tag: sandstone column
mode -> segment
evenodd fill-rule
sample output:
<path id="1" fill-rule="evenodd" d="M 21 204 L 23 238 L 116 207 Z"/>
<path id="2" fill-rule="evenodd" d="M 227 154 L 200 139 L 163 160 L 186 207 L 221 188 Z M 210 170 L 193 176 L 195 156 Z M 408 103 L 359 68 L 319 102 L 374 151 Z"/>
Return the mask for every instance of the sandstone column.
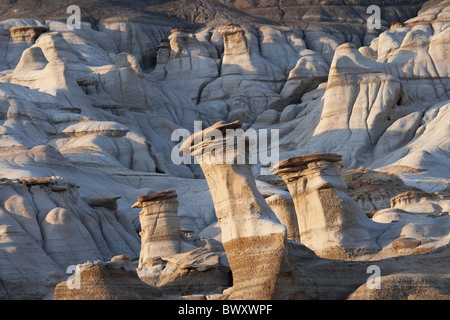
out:
<path id="1" fill-rule="evenodd" d="M 241 128 L 241 123 L 237 121 L 230 124 L 218 123 L 190 137 L 181 147 L 181 151 L 185 153 L 189 152 L 198 159 L 205 176 L 211 192 L 216 212 L 222 231 L 222 239 L 233 275 L 233 287 L 230 299 L 275 299 L 302 297 L 302 292 L 296 286 L 298 278 L 295 267 L 291 268 L 286 246 L 286 227 L 280 224 L 278 220 L 258 190 L 251 168 L 247 161 L 241 162 L 243 158 L 237 143 L 234 147 L 230 147 L 230 143 L 235 138 L 227 129 L 233 130 Z M 244 137 L 235 130 L 235 135 L 238 141 Z"/>
<path id="2" fill-rule="evenodd" d="M 180 220 L 177 213 L 178 207 L 177 195 L 174 189 L 162 192 L 138 197 L 138 201 L 132 208 L 143 208 L 139 215 L 141 227 L 141 247 L 139 263 L 139 268 L 145 267 L 148 264 L 152 264 L 153 258 L 180 253 L 181 238 L 180 231 Z"/>
<path id="3" fill-rule="evenodd" d="M 298 228 L 298 223 L 294 203 L 290 195 L 281 195 L 275 194 L 270 196 L 265 199 L 267 203 L 278 219 L 287 229 L 287 239 L 292 241 L 301 242 L 300 238 L 300 234 Z"/>
<path id="4" fill-rule="evenodd" d="M 248 60 L 250 54 L 246 38 L 245 37 L 245 31 L 241 27 L 236 25 L 229 24 L 218 30 L 224 39 L 224 64 L 229 65 L 235 65 L 226 59 L 232 59 L 236 56 L 240 56 L 246 60 Z"/>
<path id="5" fill-rule="evenodd" d="M 332 154 L 311 154 L 291 158 L 281 161 L 274 166 L 273 172 L 284 180 L 294 201 L 299 227 L 301 242 L 321 256 L 329 258 L 345 258 L 356 255 L 377 251 L 379 247 L 371 234 L 372 223 L 367 217 L 359 205 L 344 192 L 346 185 L 340 174 L 337 164 L 342 159 L 340 155 Z"/>

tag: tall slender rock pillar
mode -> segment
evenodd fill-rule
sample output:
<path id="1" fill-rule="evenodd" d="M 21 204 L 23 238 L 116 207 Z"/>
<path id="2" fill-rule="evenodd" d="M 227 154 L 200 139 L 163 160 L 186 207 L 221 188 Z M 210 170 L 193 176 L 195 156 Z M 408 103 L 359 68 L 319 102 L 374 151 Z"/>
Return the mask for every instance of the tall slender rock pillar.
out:
<path id="1" fill-rule="evenodd" d="M 182 144 L 181 151 L 195 156 L 203 171 L 210 189 L 216 212 L 222 231 L 222 240 L 233 275 L 233 287 L 230 299 L 267 299 L 304 298 L 303 291 L 296 286 L 298 282 L 297 269 L 292 266 L 287 249 L 286 227 L 279 223 L 275 215 L 259 192 L 250 166 L 245 155 L 237 142 L 244 143 L 244 138 L 239 130 L 242 124 L 237 121 L 229 124 L 220 122 L 192 136 Z"/>
<path id="2" fill-rule="evenodd" d="M 139 216 L 141 227 L 141 247 L 139 263 L 139 268 L 145 267 L 148 263 L 151 265 L 153 258 L 180 253 L 181 240 L 180 229 L 180 220 L 177 213 L 178 209 L 177 193 L 172 190 L 162 192 L 138 197 L 138 201 L 132 208 L 142 208 Z"/>
<path id="3" fill-rule="evenodd" d="M 341 156 L 336 154 L 311 154 L 291 158 L 281 161 L 274 166 L 272 171 L 284 180 L 294 201 L 299 227 L 301 242 L 314 251 L 320 256 L 330 258 L 345 258 L 380 250 L 371 233 L 374 226 L 364 213 L 360 206 L 344 192 L 346 185 L 340 174 L 339 170 L 336 164 L 342 160 Z"/>

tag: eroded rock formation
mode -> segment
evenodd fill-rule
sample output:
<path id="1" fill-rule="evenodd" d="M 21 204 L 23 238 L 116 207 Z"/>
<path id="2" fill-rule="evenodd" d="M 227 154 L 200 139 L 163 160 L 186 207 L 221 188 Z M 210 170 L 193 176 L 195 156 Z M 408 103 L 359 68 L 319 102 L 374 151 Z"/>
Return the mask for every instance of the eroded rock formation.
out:
<path id="1" fill-rule="evenodd" d="M 374 254 L 351 257 L 361 261 L 325 260 L 301 243 L 292 197 L 258 180 L 255 184 L 274 215 L 265 208 L 253 185 L 243 194 L 258 206 L 249 212 L 269 212 L 271 224 L 264 221 L 264 229 L 252 225 L 262 219 L 246 217 L 228 224 L 248 237 L 230 238 L 230 226 L 223 235 L 232 252 L 233 267 L 241 268 L 232 298 L 245 296 L 245 281 L 258 291 L 248 293 L 255 297 L 302 297 L 342 299 L 353 297 L 384 299 L 388 298 L 445 297 L 448 292 L 448 246 L 450 229 L 448 184 L 450 180 L 448 139 L 449 134 L 448 0 L 395 1 L 373 0 L 370 4 L 379 5 L 383 13 L 381 30 L 366 30 L 368 0 L 337 1 L 220 1 L 198 0 L 160 1 L 78 1 L 83 13 L 89 13 L 78 31 L 66 28 L 66 6 L 58 6 L 48 0 L 0 1 L 0 243 L 5 250 L 0 252 L 0 298 L 50 298 L 56 283 L 64 280 L 66 266 L 99 260 L 108 262 L 114 255 L 129 254 L 136 269 L 141 246 L 137 232 L 140 228 L 139 209 L 130 208 L 138 196 L 164 190 L 176 190 L 181 231 L 190 235 L 181 237 L 180 253 L 154 258 L 140 274 L 145 281 L 172 294 L 217 294 L 225 299 L 228 291 L 221 293 L 231 280 L 220 227 L 206 180 L 198 165 L 174 164 L 170 155 L 179 141 L 171 135 L 178 129 L 193 130 L 194 121 L 202 121 L 205 126 L 221 121 L 241 120 L 243 128 L 280 130 L 280 159 L 315 153 L 340 153 L 345 170 L 355 170 L 350 178 L 345 172 L 349 196 L 359 203 L 370 219 L 370 236 L 381 248 Z M 387 291 L 366 291 L 368 263 L 379 263 Z M 256 266 L 255 282 L 244 275 L 246 262 L 271 267 L 268 261 L 275 261 L 275 270 L 268 273 Z M 244 208 L 234 186 L 227 207 Z M 264 245 L 271 237 L 277 240 L 267 249 L 272 258 L 264 258 Z M 268 293 L 260 294 L 259 280 L 270 286 Z M 233 179 L 241 175 L 232 170 L 249 169 L 234 165 L 229 173 Z M 343 199 L 341 187 L 331 187 L 336 193 L 337 202 Z M 267 181 L 276 177 L 259 177 L 260 166 L 254 166 L 254 175 Z M 217 178 L 214 184 L 228 186 L 235 183 Z M 239 255 L 236 244 L 243 244 L 247 258 Z M 218 178 L 220 169 L 208 169 Z M 261 243 L 253 234 L 264 234 Z M 56 175 L 72 183 L 60 182 Z"/>
<path id="2" fill-rule="evenodd" d="M 233 275 L 233 287 L 230 299 L 265 299 L 290 298 L 306 298 L 306 286 L 298 276 L 297 271 L 290 268 L 290 257 L 286 249 L 287 237 L 286 227 L 279 223 L 275 215 L 257 189 L 254 177 L 246 155 L 239 152 L 237 147 L 229 147 L 230 140 L 235 138 L 234 134 L 230 136 L 226 129 L 241 129 L 241 123 L 237 121 L 230 124 L 218 123 L 193 136 L 184 143 L 181 148 L 182 152 L 189 153 L 198 158 L 211 191 L 216 212 L 222 231 L 222 240 Z"/>
<path id="3" fill-rule="evenodd" d="M 16 26 L 18 27 L 13 27 L 9 29 L 13 42 L 19 42 L 34 43 L 37 38 L 43 33 L 49 31 L 49 28 L 45 26 Z"/>
<path id="4" fill-rule="evenodd" d="M 182 295 L 208 293 L 218 293 L 229 285 L 229 270 L 222 248 L 214 248 L 200 240 L 196 241 L 182 235 L 178 213 L 177 193 L 173 190 L 165 191 L 138 197 L 138 201 L 133 207 L 142 209 L 139 215 L 141 228 L 141 250 L 137 269 L 140 279 L 150 285 L 160 288 L 165 294 L 174 295 Z"/>
<path id="5" fill-rule="evenodd" d="M 275 164 L 273 171 L 284 180 L 294 200 L 301 240 L 303 244 L 314 250 L 320 256 L 333 258 L 342 257 L 347 255 L 372 253 L 380 249 L 370 232 L 371 221 L 367 217 L 359 205 L 345 193 L 347 186 L 341 177 L 336 163 L 343 159 L 337 154 L 312 154 L 287 159 Z"/>
<path id="6" fill-rule="evenodd" d="M 111 206 L 90 206 L 80 196 L 76 185 L 55 177 L 23 177 L 18 180 L 2 179 L 0 185 L 0 243 L 5 250 L 1 250 L 0 275 L 6 298 L 13 299 L 42 298 L 51 295 L 52 287 L 63 279 L 67 267 L 88 261 L 107 260 L 118 254 L 127 254 L 133 257 L 139 255 L 139 240 L 137 234 L 129 223 Z"/>
<path id="7" fill-rule="evenodd" d="M 374 239 L 390 241 L 393 248 L 416 249 L 422 242 L 405 238 L 396 239 L 400 234 L 396 224 L 380 226 L 370 221 L 359 206 L 342 191 L 347 188 L 335 164 L 342 158 L 334 154 L 317 154 L 301 156 L 282 161 L 276 166 L 278 174 L 284 178 L 292 195 L 298 214 L 301 241 L 316 240 L 307 246 L 316 246 L 315 251 L 333 259 L 325 259 L 298 242 L 288 241 L 286 237 L 286 227 L 280 224 L 257 190 L 251 169 L 247 162 L 239 163 L 239 150 L 233 145 L 230 150 L 228 142 L 237 136 L 226 129 L 240 129 L 239 121 L 230 124 L 218 123 L 190 137 L 182 146 L 181 150 L 197 157 L 210 187 L 218 219 L 222 229 L 223 241 L 233 275 L 233 287 L 227 291 L 230 299 L 288 299 L 297 298 L 342 299 L 372 296 L 364 288 L 368 279 L 367 273 L 373 265 L 383 270 L 383 274 L 392 276 L 384 278 L 389 284 L 384 290 L 376 292 L 375 297 L 393 296 L 392 287 L 404 280 L 412 286 L 404 292 L 408 296 L 412 290 L 421 290 L 420 298 L 447 298 L 449 293 L 446 289 L 448 267 L 433 269 L 431 277 L 418 267 L 418 275 L 413 279 L 408 278 L 405 263 L 420 263 L 425 260 L 440 259 L 446 255 L 448 245 L 435 250 L 430 248 L 427 256 L 409 256 L 383 260 L 382 254 L 377 261 L 344 261 L 339 258 L 349 258 L 348 253 L 359 254 L 381 249 Z M 314 219 L 313 225 L 323 226 L 319 229 L 312 232 L 321 236 L 314 239 L 309 232 L 302 233 L 302 226 Z M 399 227 L 404 231 L 408 224 L 400 223 Z M 443 266 L 448 257 L 438 264 Z"/>
<path id="8" fill-rule="evenodd" d="M 138 276 L 135 266 L 129 259 L 129 257 L 123 256 L 112 257 L 111 261 L 104 262 L 100 261 L 88 262 L 76 266 L 74 273 L 71 277 L 57 285 L 55 289 L 54 300 L 147 300 L 164 299 L 163 293 L 157 288 L 151 286 L 141 281 Z"/>
<path id="9" fill-rule="evenodd" d="M 173 189 L 167 191 L 139 197 L 137 202 L 133 207 L 142 209 L 139 215 L 141 228 L 141 249 L 139 263 L 139 268 L 145 267 L 148 261 L 153 261 L 153 258 L 180 253 L 181 240 L 180 225 L 180 221 L 178 215 L 178 207 L 177 194 Z"/>
<path id="10" fill-rule="evenodd" d="M 275 214 L 278 219 L 287 229 L 287 239 L 293 241 L 300 242 L 300 234 L 298 225 L 298 221 L 295 209 L 295 206 L 291 196 L 283 194 L 276 194 L 265 198 L 266 202 Z"/>
<path id="11" fill-rule="evenodd" d="M 340 168 L 340 172 L 348 187 L 346 193 L 360 205 L 369 217 L 379 210 L 391 208 L 390 199 L 403 192 L 417 190 L 415 187 L 409 186 L 407 185 L 394 173 L 395 167 L 392 168 L 391 172 L 381 170 L 357 169 L 347 169 L 343 168 Z M 405 171 L 409 169 L 414 172 L 418 172 L 414 168 L 403 168 Z M 400 171 L 402 168 L 398 168 Z"/>

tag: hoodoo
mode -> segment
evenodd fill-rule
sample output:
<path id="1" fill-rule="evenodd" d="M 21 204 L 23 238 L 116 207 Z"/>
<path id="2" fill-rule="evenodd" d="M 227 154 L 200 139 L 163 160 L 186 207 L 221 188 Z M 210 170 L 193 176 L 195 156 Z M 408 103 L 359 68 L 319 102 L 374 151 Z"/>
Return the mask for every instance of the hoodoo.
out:
<path id="1" fill-rule="evenodd" d="M 340 174 L 337 164 L 342 159 L 340 155 L 334 154 L 311 154 L 294 157 L 281 161 L 274 166 L 273 172 L 283 179 L 286 184 L 295 204 L 301 240 L 303 244 L 314 250 L 320 256 L 330 258 L 343 258 L 349 255 L 356 255 L 376 251 L 380 249 L 370 234 L 370 230 L 373 224 L 365 215 L 361 207 L 345 193 L 346 185 Z"/>
<path id="2" fill-rule="evenodd" d="M 231 139 L 241 138 L 237 130 L 231 135 L 229 130 L 241 128 L 241 123 L 237 121 L 229 124 L 219 122 L 186 140 L 180 149 L 184 154 L 189 152 L 198 159 L 210 189 L 216 212 L 222 231 L 222 240 L 233 275 L 233 287 L 230 299 L 275 299 L 296 296 L 301 299 L 306 297 L 296 285 L 299 280 L 296 269 L 291 266 L 289 253 L 286 248 L 287 240 L 287 234 L 286 227 L 281 224 L 258 190 L 256 184 L 251 167 L 247 161 L 237 161 L 244 158 L 240 153 L 237 144 L 231 144 Z"/>
<path id="3" fill-rule="evenodd" d="M 180 220 L 177 212 L 178 208 L 177 193 L 172 190 L 166 191 L 138 197 L 138 201 L 132 208 L 142 208 L 139 217 L 142 230 L 140 234 L 141 238 L 141 249 L 139 263 L 139 268 L 145 267 L 147 260 L 162 256 L 170 255 L 180 253 L 181 236 L 180 229 Z"/>

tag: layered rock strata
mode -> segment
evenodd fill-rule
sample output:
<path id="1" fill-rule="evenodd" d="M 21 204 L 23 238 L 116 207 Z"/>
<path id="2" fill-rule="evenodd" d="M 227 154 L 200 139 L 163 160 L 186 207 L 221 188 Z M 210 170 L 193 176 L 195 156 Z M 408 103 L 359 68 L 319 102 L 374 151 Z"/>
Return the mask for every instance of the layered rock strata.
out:
<path id="1" fill-rule="evenodd" d="M 195 33 L 186 30 L 178 29 L 173 29 L 170 36 L 168 38 L 170 42 L 170 51 L 167 53 L 167 47 L 160 48 L 157 62 L 162 64 L 166 60 L 165 71 L 165 78 L 163 83 L 181 92 L 191 99 L 193 102 L 197 103 L 202 89 L 210 82 L 216 79 L 219 75 L 218 66 L 220 62 L 218 58 L 217 52 L 213 45 L 206 41 L 200 41 Z"/>
<path id="2" fill-rule="evenodd" d="M 115 196 L 90 196 L 86 198 L 110 199 L 107 204 L 99 202 L 89 204 L 80 195 L 79 187 L 58 177 L 34 176 L 36 177 L 22 177 L 16 180 L 0 179 L 0 249 L 0 299 L 46 299 L 57 283 L 64 279 L 64 273 L 68 267 L 90 261 L 100 260 L 107 261 L 117 254 L 125 254 L 133 257 L 139 254 L 140 245 L 138 235 L 119 210 L 110 209 L 116 207 Z M 34 158 L 47 157 L 50 155 L 34 153 Z"/>
<path id="3" fill-rule="evenodd" d="M 279 220 L 287 229 L 287 239 L 293 241 L 300 242 L 300 233 L 299 233 L 297 217 L 294 203 L 292 199 L 289 195 L 279 194 L 275 194 L 265 198 L 265 199 L 269 206 L 273 211 Z"/>
<path id="4" fill-rule="evenodd" d="M 374 264 L 381 268 L 383 276 L 405 277 L 412 262 L 418 279 L 428 279 L 420 265 L 423 261 L 432 258 L 442 257 L 442 250 L 437 250 L 429 256 L 405 257 L 394 259 L 383 259 L 372 261 L 344 261 L 338 258 L 357 258 L 354 254 L 380 250 L 375 241 L 389 228 L 388 224 L 378 224 L 369 220 L 359 206 L 344 193 L 346 186 L 336 165 L 342 158 L 337 154 L 316 154 L 297 157 L 281 161 L 278 167 L 291 193 L 296 208 L 303 209 L 298 216 L 300 238 L 303 243 L 313 240 L 312 245 L 317 247 L 316 252 L 297 242 L 287 240 L 287 228 L 279 223 L 267 203 L 273 203 L 270 199 L 265 202 L 258 190 L 250 166 L 245 163 L 236 163 L 239 158 L 238 148 L 229 148 L 230 140 L 235 138 L 228 129 L 239 129 L 241 124 L 236 122 L 230 124 L 218 123 L 192 136 L 184 142 L 181 149 L 184 153 L 191 152 L 199 161 L 211 191 L 216 212 L 222 231 L 222 240 L 233 275 L 233 287 L 224 293 L 230 299 L 341 299 L 365 297 L 366 291 L 352 295 L 358 287 L 364 289 L 369 279 L 368 271 Z M 430 290 L 420 297 L 447 297 L 445 276 L 447 268 L 438 267 L 430 271 L 435 282 Z M 421 290 L 429 285 L 416 283 L 411 290 Z M 303 233 L 302 223 L 308 223 L 309 232 Z M 377 298 L 389 293 L 385 291 L 377 291 Z M 317 223 L 321 228 L 314 228 L 310 223 Z M 397 234 L 395 230 L 389 230 L 387 237 L 393 232 Z"/>
<path id="5" fill-rule="evenodd" d="M 147 263 L 153 263 L 153 259 L 157 257 L 171 255 L 180 253 L 181 240 L 180 225 L 180 219 L 177 213 L 178 209 L 177 193 L 172 190 L 162 192 L 138 197 L 138 201 L 132 208 L 142 208 L 139 217 L 142 231 L 140 232 L 141 240 L 141 248 L 139 264 L 139 268 L 145 267 Z"/>
<path id="6" fill-rule="evenodd" d="M 411 190 L 399 194 L 389 200 L 391 207 L 396 209 L 405 210 L 409 212 L 433 216 L 439 216 L 448 215 L 450 210 L 450 193 L 446 190 L 440 193 L 436 192 L 423 192 L 419 190 Z"/>
<path id="7" fill-rule="evenodd" d="M 163 295 L 160 290 L 145 283 L 140 280 L 132 261 L 130 261 L 128 256 L 115 256 L 110 261 L 104 262 L 100 261 L 88 262 L 76 266 L 75 273 L 65 281 L 58 284 L 55 289 L 54 300 L 147 300 L 164 299 Z"/>
<path id="8" fill-rule="evenodd" d="M 223 53 L 220 71 L 220 77 L 206 85 L 201 92 L 198 110 L 206 115 L 205 119 L 210 120 L 210 115 L 215 119 L 226 119 L 231 122 L 237 120 L 248 123 L 255 119 L 257 115 L 271 108 L 275 109 L 281 107 L 281 97 L 279 93 L 287 77 L 281 68 L 262 56 L 262 49 L 266 46 L 258 41 L 259 33 L 251 28 L 247 28 L 232 24 L 228 24 L 217 30 L 223 40 Z M 209 110 L 213 107 L 220 114 L 220 118 Z M 296 38 L 295 41 L 302 41 Z"/>
<path id="9" fill-rule="evenodd" d="M 145 282 L 156 286 L 166 294 L 179 295 L 186 295 L 210 293 L 218 294 L 230 286 L 231 278 L 230 268 L 224 265 L 226 258 L 222 252 L 214 252 L 211 248 L 203 247 L 199 247 L 190 251 L 169 256 L 161 257 L 161 261 L 155 261 L 155 264 L 144 272 L 139 273 L 140 278 Z"/>
<path id="10" fill-rule="evenodd" d="M 291 158 L 281 161 L 274 166 L 273 171 L 284 180 L 294 200 L 301 240 L 303 244 L 312 249 L 320 256 L 331 258 L 344 257 L 357 254 L 374 252 L 380 249 L 372 237 L 370 231 L 371 223 L 359 205 L 345 193 L 347 186 L 341 176 L 336 164 L 342 159 L 340 155 L 334 154 L 311 154 Z"/>
<path id="11" fill-rule="evenodd" d="M 210 124 L 225 119 L 255 122 L 259 129 L 280 128 L 282 158 L 318 152 L 342 153 L 344 166 L 387 170 L 398 175 L 409 187 L 392 180 L 387 188 L 365 175 L 360 184 L 352 182 L 351 196 L 367 211 L 372 211 L 372 220 L 387 227 L 374 238 L 383 250 L 364 259 L 374 261 L 398 255 L 413 254 L 409 260 L 390 260 L 397 265 L 396 273 L 441 273 L 448 281 L 448 249 L 435 259 L 422 253 L 448 244 L 450 228 L 448 199 L 418 193 L 401 195 L 412 185 L 429 192 L 441 192 L 449 184 L 448 147 L 450 106 L 448 73 L 448 0 L 430 0 L 413 19 L 424 0 L 374 1 L 383 11 L 383 29 L 371 32 L 365 28 L 367 1 L 271 1 L 224 1 L 232 10 L 216 1 L 180 0 L 176 7 L 172 1 L 134 10 L 134 18 L 126 20 L 131 5 L 91 2 L 87 8 L 80 2 L 83 12 L 90 12 L 92 24 L 83 22 L 81 30 L 67 30 L 65 6 L 48 12 L 50 1 L 42 0 L 38 6 L 27 5 L 27 1 L 0 1 L 1 15 L 6 20 L 0 22 L 0 178 L 40 177 L 60 176 L 79 185 L 80 195 L 74 186 L 48 183 L 41 177 L 32 182 L 14 182 L 0 186 L 0 254 L 0 298 L 41 298 L 54 288 L 55 277 L 69 265 L 100 259 L 106 261 L 118 254 L 140 255 L 140 240 L 130 221 L 138 228 L 138 214 L 130 207 L 138 195 L 154 192 L 150 188 L 177 188 L 182 226 L 199 234 L 216 220 L 206 181 L 173 177 L 195 177 L 201 168 L 172 164 L 170 157 L 174 142 L 169 139 L 176 128 L 191 129 L 195 119 Z M 297 243 L 286 241 L 298 267 L 320 287 L 322 298 L 345 298 L 359 286 L 366 287 L 366 265 L 350 269 L 347 261 L 334 260 L 321 270 L 316 261 L 329 262 L 310 254 L 311 260 L 304 259 L 306 248 Z M 287 240 L 293 223 L 282 219 L 292 212 L 277 204 L 276 197 L 266 200 L 281 223 L 287 226 Z M 157 66 L 162 75 L 156 83 L 150 70 L 154 65 L 158 43 L 166 42 L 173 29 L 179 30 L 172 38 L 174 53 L 167 42 L 160 49 Z M 171 255 L 164 278 L 173 283 L 172 270 L 189 265 L 182 273 L 193 274 L 190 264 L 174 262 Z M 408 281 L 392 281 L 392 297 L 408 297 L 403 289 Z M 233 35 L 219 32 L 227 22 L 240 23 L 242 31 Z M 373 38 L 392 22 L 403 22 L 378 36 Z M 186 19 L 201 23 L 193 28 L 183 23 Z M 192 279 L 182 278 L 196 290 L 201 291 Z M 150 12 L 158 8 L 166 13 L 157 17 Z M 36 39 L 38 28 L 49 29 Z M 383 277 L 391 272 L 380 265 Z M 194 251 L 189 259 L 200 261 Z M 180 29 L 196 29 L 195 34 Z M 141 19 L 150 13 L 152 20 Z M 441 288 L 450 288 L 447 280 Z"/>
<path id="12" fill-rule="evenodd" d="M 37 38 L 43 33 L 49 31 L 49 28 L 45 26 L 17 26 L 9 29 L 11 36 L 12 41 L 15 43 L 19 42 L 34 43 Z"/>
<path id="13" fill-rule="evenodd" d="M 286 227 L 279 223 L 275 215 L 259 192 L 250 166 L 247 161 L 239 162 L 248 156 L 243 155 L 235 145 L 230 148 L 231 143 L 237 136 L 239 140 L 244 138 L 238 132 L 235 136 L 226 130 L 241 129 L 241 123 L 237 121 L 230 124 L 218 123 L 192 136 L 182 144 L 181 151 L 185 153 L 190 153 L 198 159 L 207 181 L 212 195 L 217 217 L 220 223 L 222 231 L 222 240 L 233 275 L 233 286 L 230 299 L 267 299 L 292 298 L 306 298 L 306 286 L 299 281 L 297 270 L 292 268 L 289 261 L 290 257 L 286 248 L 287 239 L 286 234 Z"/>
<path id="14" fill-rule="evenodd" d="M 368 169 L 347 169 L 341 168 L 340 173 L 348 186 L 346 193 L 359 204 L 369 217 L 379 210 L 391 208 L 390 199 L 403 192 L 416 190 L 416 188 L 407 185 L 394 173 L 387 171 L 376 171 Z"/>

